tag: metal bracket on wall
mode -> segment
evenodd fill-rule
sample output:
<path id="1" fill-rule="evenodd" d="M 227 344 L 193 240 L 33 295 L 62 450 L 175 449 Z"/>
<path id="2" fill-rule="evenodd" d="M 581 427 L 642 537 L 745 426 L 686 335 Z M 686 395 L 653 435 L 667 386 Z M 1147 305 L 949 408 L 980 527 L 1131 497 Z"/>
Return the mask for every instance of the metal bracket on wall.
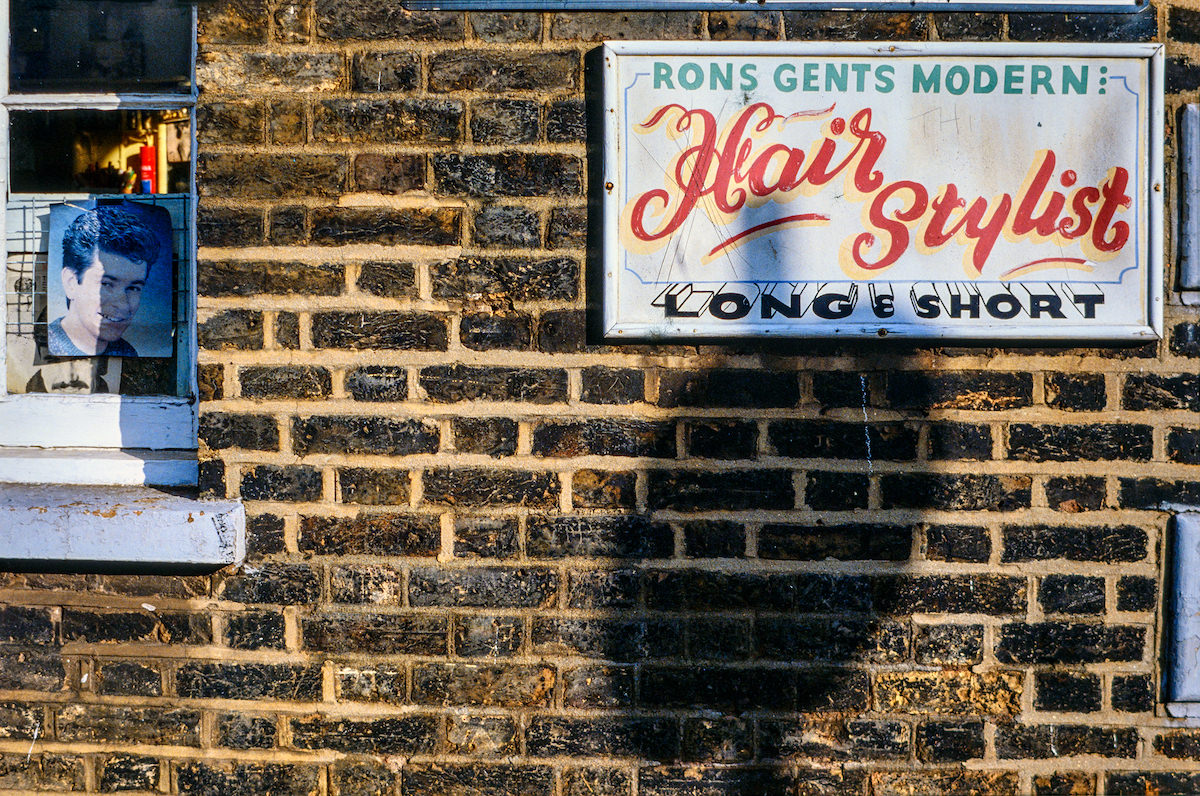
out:
<path id="1" fill-rule="evenodd" d="M 1179 234 L 1179 289 L 1186 291 L 1200 290 L 1200 105 L 1190 104 L 1183 108 L 1179 135 L 1181 186 Z"/>
<path id="2" fill-rule="evenodd" d="M 1166 620 L 1167 636 L 1165 655 L 1166 671 L 1164 700 L 1168 714 L 1179 717 L 1200 715 L 1200 512 L 1186 511 L 1174 516 L 1168 584 L 1169 594 L 1165 595 L 1169 609 Z"/>

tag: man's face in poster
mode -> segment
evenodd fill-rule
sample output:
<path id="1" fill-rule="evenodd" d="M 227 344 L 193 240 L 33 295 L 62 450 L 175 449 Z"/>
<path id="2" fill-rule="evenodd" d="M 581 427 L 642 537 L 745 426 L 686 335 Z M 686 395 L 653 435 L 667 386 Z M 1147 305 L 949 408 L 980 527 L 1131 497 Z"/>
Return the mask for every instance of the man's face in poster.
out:
<path id="1" fill-rule="evenodd" d="M 61 269 L 64 293 L 69 302 L 67 312 L 62 321 L 63 329 L 80 349 L 90 353 L 102 350 L 110 343 L 121 339 L 138 309 L 148 273 L 149 264 L 99 248 L 93 251 L 91 264 L 80 274 L 69 268 Z"/>

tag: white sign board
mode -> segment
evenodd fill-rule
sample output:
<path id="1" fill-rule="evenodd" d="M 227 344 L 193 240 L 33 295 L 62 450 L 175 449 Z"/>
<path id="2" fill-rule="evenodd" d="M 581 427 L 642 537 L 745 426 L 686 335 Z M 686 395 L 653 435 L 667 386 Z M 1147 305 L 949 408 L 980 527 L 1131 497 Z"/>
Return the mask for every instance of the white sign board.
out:
<path id="1" fill-rule="evenodd" d="M 687 44 L 627 42 L 605 45 L 604 260 L 604 326 L 609 338 L 780 336 L 822 337 L 895 335 L 919 338 L 1152 340 L 1161 333 L 1162 46 L 951 44 L 840 45 L 715 43 Z"/>

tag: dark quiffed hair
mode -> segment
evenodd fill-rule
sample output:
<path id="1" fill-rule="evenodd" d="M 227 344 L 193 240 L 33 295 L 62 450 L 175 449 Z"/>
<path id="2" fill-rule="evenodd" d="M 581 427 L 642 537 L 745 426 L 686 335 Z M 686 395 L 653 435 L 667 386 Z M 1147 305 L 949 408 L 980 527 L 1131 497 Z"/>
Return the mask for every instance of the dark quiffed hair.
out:
<path id="1" fill-rule="evenodd" d="M 145 263 L 148 268 L 158 259 L 160 247 L 158 237 L 154 231 L 135 215 L 119 207 L 101 206 L 86 211 L 74 219 L 64 233 L 62 267 L 73 272 L 77 281 L 82 280 L 82 275 L 91 265 L 96 251 L 100 250 L 121 256 L 133 261 Z"/>

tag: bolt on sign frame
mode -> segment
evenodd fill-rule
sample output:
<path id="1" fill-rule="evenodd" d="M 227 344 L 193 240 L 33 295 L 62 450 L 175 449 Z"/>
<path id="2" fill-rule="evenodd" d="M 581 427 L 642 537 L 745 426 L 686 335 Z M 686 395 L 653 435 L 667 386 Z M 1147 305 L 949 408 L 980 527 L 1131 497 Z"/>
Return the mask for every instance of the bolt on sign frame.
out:
<path id="1" fill-rule="evenodd" d="M 831 338 L 893 335 L 916 339 L 1149 341 L 1160 337 L 1162 324 L 1163 48 L 1158 44 L 958 44 L 922 43 L 820 44 L 609 42 L 603 48 L 604 122 L 603 193 L 603 321 L 608 339 L 780 336 Z"/>

